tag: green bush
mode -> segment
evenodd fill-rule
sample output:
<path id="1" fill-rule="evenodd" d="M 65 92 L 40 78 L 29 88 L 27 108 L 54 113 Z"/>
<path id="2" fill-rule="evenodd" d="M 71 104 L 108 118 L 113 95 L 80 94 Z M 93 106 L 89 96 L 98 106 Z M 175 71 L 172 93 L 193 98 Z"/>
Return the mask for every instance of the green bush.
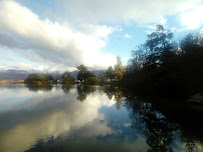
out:
<path id="1" fill-rule="evenodd" d="M 96 85 L 98 83 L 98 79 L 94 77 L 91 77 L 87 78 L 84 82 L 85 84 Z"/>
<path id="2" fill-rule="evenodd" d="M 51 80 L 53 80 L 52 76 L 47 74 L 31 74 L 25 79 L 25 83 L 27 84 L 40 85 L 47 85 L 51 83 Z"/>
<path id="3" fill-rule="evenodd" d="M 62 79 L 62 84 L 65 85 L 70 85 L 75 84 L 75 81 L 73 77 L 72 78 L 68 72 L 67 72 L 63 74 Z"/>

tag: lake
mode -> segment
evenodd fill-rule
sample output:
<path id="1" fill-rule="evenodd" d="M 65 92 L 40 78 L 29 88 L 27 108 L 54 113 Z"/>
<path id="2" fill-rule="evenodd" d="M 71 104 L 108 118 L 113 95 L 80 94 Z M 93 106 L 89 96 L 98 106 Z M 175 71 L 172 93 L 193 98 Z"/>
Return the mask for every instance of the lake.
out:
<path id="1" fill-rule="evenodd" d="M 171 110 L 173 107 L 150 103 L 150 98 L 148 102 L 139 99 L 131 93 L 123 93 L 122 89 L 116 87 L 106 86 L 86 86 L 82 85 L 68 86 L 54 85 L 56 86 L 39 87 L 20 85 L 15 85 L 0 85 L 0 152 L 47 152 L 86 151 L 91 152 L 95 151 L 138 152 L 168 151 L 180 152 L 191 151 L 198 152 L 203 151 L 203 131 L 201 123 L 202 119 L 202 112 L 199 111 L 192 113 L 190 108 L 183 108 L 183 110 Z"/>

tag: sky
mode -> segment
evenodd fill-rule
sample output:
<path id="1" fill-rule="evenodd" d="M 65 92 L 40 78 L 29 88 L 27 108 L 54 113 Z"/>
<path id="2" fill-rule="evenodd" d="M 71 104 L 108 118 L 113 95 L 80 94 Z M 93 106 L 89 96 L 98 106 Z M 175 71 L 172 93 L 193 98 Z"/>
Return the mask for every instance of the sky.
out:
<path id="1" fill-rule="evenodd" d="M 4 0 L 0 0 L 0 71 L 9 69 L 24 70 L 28 71 L 33 70 L 37 70 L 46 72 L 57 71 L 75 71 L 78 65 L 83 64 L 90 69 L 105 69 L 116 64 L 116 56 L 120 56 L 124 65 L 126 65 L 128 60 L 131 56 L 131 51 L 138 45 L 145 42 L 147 35 L 154 31 L 157 24 L 162 24 L 167 29 L 173 31 L 175 39 L 179 39 L 190 32 L 194 33 L 203 32 L 203 0 L 141 0 L 61 0 Z"/>

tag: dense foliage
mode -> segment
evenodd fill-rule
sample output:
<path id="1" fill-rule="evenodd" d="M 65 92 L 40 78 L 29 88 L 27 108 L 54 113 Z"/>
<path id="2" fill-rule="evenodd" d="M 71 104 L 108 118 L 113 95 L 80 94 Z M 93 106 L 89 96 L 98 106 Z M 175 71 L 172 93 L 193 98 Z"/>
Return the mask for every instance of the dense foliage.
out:
<path id="1" fill-rule="evenodd" d="M 87 78 L 84 82 L 86 84 L 95 85 L 99 82 L 98 81 L 96 77 L 91 77 Z"/>
<path id="2" fill-rule="evenodd" d="M 109 66 L 105 73 L 105 76 L 110 79 L 114 79 L 115 77 L 115 73 L 112 67 L 113 66 Z"/>
<path id="3" fill-rule="evenodd" d="M 25 79 L 25 83 L 27 84 L 40 85 L 48 85 L 52 82 L 50 81 L 53 80 L 52 76 L 47 74 L 31 74 Z"/>
<path id="4" fill-rule="evenodd" d="M 174 41 L 172 41 L 173 35 L 170 31 L 168 31 L 161 25 L 157 25 L 157 30 L 149 35 L 145 43 L 139 46 L 134 50 L 132 52 L 132 58 L 129 62 L 124 76 L 123 83 L 130 88 L 132 88 L 142 95 L 155 96 L 180 97 L 184 97 L 186 98 L 194 94 L 202 92 L 203 80 L 203 39 L 201 35 L 195 35 L 189 34 L 182 39 L 179 43 Z"/>
<path id="5" fill-rule="evenodd" d="M 85 67 L 82 63 L 81 65 L 76 68 L 79 70 L 77 77 L 78 80 L 82 80 L 81 81 L 86 79 L 90 77 L 95 77 L 95 75 L 88 70 L 87 67 Z"/>
<path id="6" fill-rule="evenodd" d="M 112 66 L 109 66 L 105 73 L 105 77 L 112 80 L 113 79 L 122 80 L 123 78 L 124 71 L 124 67 L 122 65 L 121 59 L 118 55 L 117 57 L 117 61 L 115 66 L 114 64 L 114 68 L 113 70 Z"/>
<path id="7" fill-rule="evenodd" d="M 68 72 L 65 72 L 62 76 L 62 84 L 67 85 L 71 84 L 75 84 L 75 81 L 73 77 L 72 78 Z"/>

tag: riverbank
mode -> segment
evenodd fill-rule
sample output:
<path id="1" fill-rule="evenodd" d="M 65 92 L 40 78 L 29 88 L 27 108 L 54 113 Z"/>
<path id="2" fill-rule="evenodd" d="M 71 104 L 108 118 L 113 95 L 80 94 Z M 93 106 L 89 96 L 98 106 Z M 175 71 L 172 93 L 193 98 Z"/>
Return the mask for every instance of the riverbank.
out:
<path id="1" fill-rule="evenodd" d="M 2 80 L 1 79 L 0 84 L 24 84 L 24 80 Z"/>

